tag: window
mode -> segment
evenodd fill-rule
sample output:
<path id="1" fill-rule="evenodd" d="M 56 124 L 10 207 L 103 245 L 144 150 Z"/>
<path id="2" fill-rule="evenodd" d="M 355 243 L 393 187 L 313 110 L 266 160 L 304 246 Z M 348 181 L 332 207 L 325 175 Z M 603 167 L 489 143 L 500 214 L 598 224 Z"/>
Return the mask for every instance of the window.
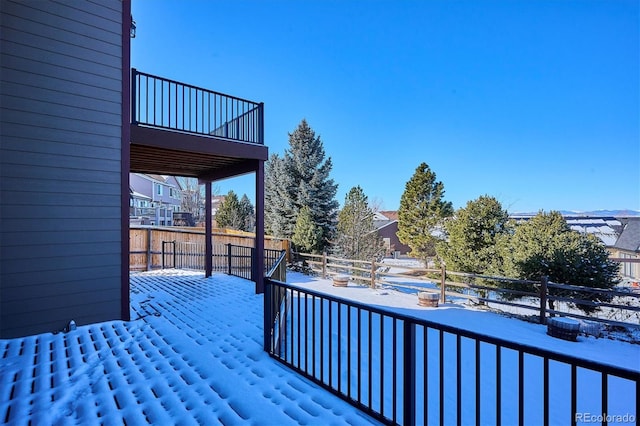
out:
<path id="1" fill-rule="evenodd" d="M 157 195 L 162 196 L 163 194 L 163 189 L 162 185 L 158 184 L 157 183 L 157 187 L 156 191 Z"/>

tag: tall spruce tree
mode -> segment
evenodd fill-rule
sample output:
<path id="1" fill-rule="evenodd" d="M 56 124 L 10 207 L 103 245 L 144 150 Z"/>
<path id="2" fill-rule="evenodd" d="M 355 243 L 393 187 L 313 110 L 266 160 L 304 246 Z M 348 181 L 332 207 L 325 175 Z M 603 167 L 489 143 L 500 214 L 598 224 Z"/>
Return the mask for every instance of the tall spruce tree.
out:
<path id="1" fill-rule="evenodd" d="M 320 249 L 324 249 L 333 237 L 336 225 L 338 204 L 336 200 L 337 184 L 329 177 L 332 167 L 331 157 L 327 158 L 322 142 L 304 119 L 289 136 L 289 147 L 282 158 L 273 154 L 266 167 L 265 192 L 265 227 L 274 235 L 283 238 L 292 238 L 300 210 L 305 206 L 310 209 L 312 221 L 321 230 Z"/>
<path id="2" fill-rule="evenodd" d="M 337 234 L 334 251 L 341 257 L 349 259 L 362 260 L 370 260 L 378 257 L 384 253 L 383 241 L 376 231 L 373 220 L 374 216 L 374 212 L 368 204 L 368 198 L 360 186 L 352 188 L 346 196 L 344 206 L 338 215 Z"/>
<path id="3" fill-rule="evenodd" d="M 243 220 L 243 224 L 241 230 L 249 232 L 253 231 L 255 226 L 255 210 L 247 195 L 244 193 L 239 202 L 240 210 Z"/>
<path id="4" fill-rule="evenodd" d="M 498 242 L 501 237 L 509 232 L 507 211 L 503 209 L 499 201 L 493 197 L 487 196 L 482 196 L 477 199 L 467 203 L 465 207 L 457 210 L 454 217 L 445 222 L 445 228 L 448 239 L 437 243 L 436 248 L 438 256 L 444 260 L 449 270 L 479 274 L 499 271 L 502 264 L 501 254 L 498 249 Z"/>
<path id="5" fill-rule="evenodd" d="M 424 161 L 416 169 L 415 173 L 406 184 L 405 189 L 401 197 L 400 206 L 398 213 L 398 230 L 397 235 L 401 242 L 411 247 L 411 254 L 427 263 L 429 259 L 436 254 L 435 244 L 438 239 L 434 234 L 442 228 L 444 219 L 453 215 L 453 208 L 451 203 L 443 200 L 445 191 L 442 182 L 436 180 L 436 175 Z"/>
<path id="6" fill-rule="evenodd" d="M 293 181 L 286 171 L 284 159 L 277 154 L 272 154 L 265 166 L 265 229 L 268 234 L 280 238 L 291 238 L 293 234 L 297 216 L 294 206 L 294 201 L 290 195 L 290 189 L 293 185 Z"/>

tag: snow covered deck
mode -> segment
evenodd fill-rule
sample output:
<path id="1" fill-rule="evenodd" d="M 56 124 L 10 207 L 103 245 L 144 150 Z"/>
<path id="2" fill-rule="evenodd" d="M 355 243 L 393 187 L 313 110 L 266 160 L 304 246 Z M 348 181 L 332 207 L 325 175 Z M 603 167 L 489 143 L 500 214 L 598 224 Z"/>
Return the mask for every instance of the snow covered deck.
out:
<path id="1" fill-rule="evenodd" d="M 215 275 L 207 280 L 200 274 L 177 272 L 165 273 L 132 274 L 131 283 L 132 322 L 117 321 L 80 327 L 67 333 L 45 334 L 10 340 L 0 340 L 0 424 L 22 425 L 33 424 L 204 424 L 209 425 L 254 424 L 258 425 L 313 424 L 334 424 L 369 425 L 375 422 L 335 396 L 292 372 L 268 356 L 262 349 L 262 296 L 254 294 L 254 283 L 226 275 Z"/>

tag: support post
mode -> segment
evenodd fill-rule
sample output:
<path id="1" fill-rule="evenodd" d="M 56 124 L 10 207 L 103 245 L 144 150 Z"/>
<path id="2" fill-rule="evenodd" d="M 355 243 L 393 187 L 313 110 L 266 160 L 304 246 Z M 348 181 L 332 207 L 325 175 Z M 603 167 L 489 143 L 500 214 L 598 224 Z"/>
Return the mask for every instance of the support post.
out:
<path id="1" fill-rule="evenodd" d="M 441 266 L 441 280 L 440 299 L 440 303 L 443 304 L 445 303 L 446 291 L 445 287 L 446 283 L 446 267 L 444 263 L 442 263 Z"/>
<path id="2" fill-rule="evenodd" d="M 264 161 L 259 160 L 257 163 L 255 176 L 256 182 L 256 200 L 255 249 L 255 268 L 256 272 L 255 279 L 255 291 L 257 295 L 265 292 L 265 259 L 264 240 L 265 236 L 264 217 L 264 197 L 265 193 L 264 178 Z"/>
<path id="3" fill-rule="evenodd" d="M 147 229 L 147 246 L 146 261 L 147 265 L 146 266 L 146 270 L 149 271 L 152 269 L 152 231 L 149 227 L 149 229 Z"/>
<path id="4" fill-rule="evenodd" d="M 230 275 L 232 274 L 232 245 L 233 244 L 229 243 L 227 245 L 227 274 Z"/>
<path id="5" fill-rule="evenodd" d="M 322 278 L 325 279 L 327 278 L 327 272 L 326 274 L 327 264 L 327 256 L 326 252 L 323 252 L 322 259 Z"/>
<path id="6" fill-rule="evenodd" d="M 546 316 L 547 294 L 548 280 L 548 276 L 544 275 L 541 277 L 540 294 L 540 315 L 539 320 L 540 324 L 546 324 Z"/>
<path id="7" fill-rule="evenodd" d="M 213 265 L 212 229 L 212 181 L 206 181 L 205 183 L 205 277 L 209 277 L 212 275 Z"/>
<path id="8" fill-rule="evenodd" d="M 376 286 L 375 281 L 376 262 L 374 258 L 371 263 L 371 288 L 374 289 L 375 289 Z"/>

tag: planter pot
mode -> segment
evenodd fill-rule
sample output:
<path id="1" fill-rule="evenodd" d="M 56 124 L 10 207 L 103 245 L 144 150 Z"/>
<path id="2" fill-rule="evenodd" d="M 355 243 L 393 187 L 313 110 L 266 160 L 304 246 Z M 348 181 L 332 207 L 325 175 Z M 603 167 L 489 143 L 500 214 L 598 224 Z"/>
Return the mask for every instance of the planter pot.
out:
<path id="1" fill-rule="evenodd" d="M 431 307 L 438 307 L 439 297 L 440 296 L 436 293 L 424 292 L 419 292 L 418 295 L 418 303 L 420 306 Z"/>
<path id="2" fill-rule="evenodd" d="M 578 321 L 572 319 L 560 317 L 558 318 L 554 317 L 548 319 L 547 326 L 547 334 L 553 337 L 559 338 L 564 340 L 573 341 L 577 341 L 577 336 L 579 332 L 580 325 Z"/>
<path id="3" fill-rule="evenodd" d="M 345 275 L 338 275 L 333 277 L 333 286 L 340 287 L 347 287 L 348 285 L 349 280 L 349 276 Z"/>

